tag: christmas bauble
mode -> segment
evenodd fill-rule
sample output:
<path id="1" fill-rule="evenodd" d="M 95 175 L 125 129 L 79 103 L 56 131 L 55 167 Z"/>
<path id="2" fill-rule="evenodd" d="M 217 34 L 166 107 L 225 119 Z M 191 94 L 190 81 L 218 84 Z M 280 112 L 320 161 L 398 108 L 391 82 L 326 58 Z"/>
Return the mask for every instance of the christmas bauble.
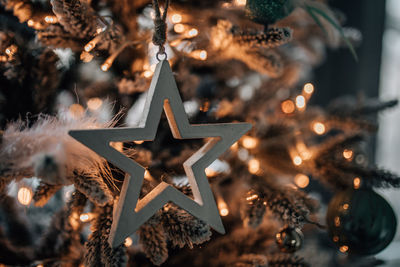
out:
<path id="1" fill-rule="evenodd" d="M 331 201 L 328 208 L 327 217 L 328 230 L 332 239 L 342 252 L 347 252 L 362 255 L 369 255 L 378 253 L 386 247 L 392 240 L 396 232 L 397 222 L 393 209 L 385 199 L 370 189 L 353 190 L 343 191 L 335 195 Z"/>
<path id="2" fill-rule="evenodd" d="M 265 25 L 272 24 L 281 19 L 287 16 L 294 10 L 295 6 L 292 0 L 247 0 L 246 5 L 246 10 L 249 17 L 254 21 Z"/>
<path id="3" fill-rule="evenodd" d="M 280 230 L 276 235 L 276 242 L 282 252 L 290 252 L 288 253 L 294 252 L 301 248 L 303 241 L 303 235 L 300 229 L 288 226 Z"/>

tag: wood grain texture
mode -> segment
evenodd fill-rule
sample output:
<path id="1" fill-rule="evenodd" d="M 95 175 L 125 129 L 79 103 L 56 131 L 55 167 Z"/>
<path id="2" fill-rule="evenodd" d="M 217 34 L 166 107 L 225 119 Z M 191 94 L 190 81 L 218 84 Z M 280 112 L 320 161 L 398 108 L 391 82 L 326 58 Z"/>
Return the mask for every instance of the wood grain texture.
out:
<path id="1" fill-rule="evenodd" d="M 191 125 L 185 112 L 173 74 L 168 61 L 160 61 L 156 67 L 148 93 L 141 121 L 138 128 L 120 128 L 85 130 L 69 131 L 71 136 L 97 153 L 127 173 L 124 182 L 119 199 L 115 204 L 114 218 L 109 239 L 110 244 L 115 247 L 124 242 L 125 238 L 132 234 L 154 214 L 168 202 L 172 202 L 208 224 L 220 234 L 225 232 L 214 197 L 204 170 L 243 135 L 252 128 L 251 124 L 243 123 L 203 124 Z M 140 200 L 139 197 L 145 172 L 145 168 L 111 147 L 108 143 L 117 141 L 121 142 L 139 140 L 152 141 L 155 137 L 163 109 L 167 117 L 174 138 L 179 139 L 210 138 L 208 142 L 183 163 L 184 168 L 193 192 L 193 200 L 167 183 L 162 182 Z"/>

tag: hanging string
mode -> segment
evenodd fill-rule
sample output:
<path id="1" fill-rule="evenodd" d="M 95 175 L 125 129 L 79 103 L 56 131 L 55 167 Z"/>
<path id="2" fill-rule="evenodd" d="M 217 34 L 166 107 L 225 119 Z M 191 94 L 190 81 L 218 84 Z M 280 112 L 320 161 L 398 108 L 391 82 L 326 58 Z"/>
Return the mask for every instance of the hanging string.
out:
<path id="1" fill-rule="evenodd" d="M 158 0 L 153 0 L 153 6 L 155 11 L 155 15 L 154 22 L 155 28 L 152 40 L 153 44 L 159 47 L 159 50 L 156 55 L 156 57 L 160 62 L 160 56 L 165 56 L 165 59 L 167 59 L 167 53 L 166 55 L 164 44 L 166 43 L 167 37 L 167 26 L 166 21 L 168 8 L 169 6 L 170 0 L 166 0 L 165 2 L 165 6 L 163 14 L 162 15 L 160 9 L 159 5 Z"/>

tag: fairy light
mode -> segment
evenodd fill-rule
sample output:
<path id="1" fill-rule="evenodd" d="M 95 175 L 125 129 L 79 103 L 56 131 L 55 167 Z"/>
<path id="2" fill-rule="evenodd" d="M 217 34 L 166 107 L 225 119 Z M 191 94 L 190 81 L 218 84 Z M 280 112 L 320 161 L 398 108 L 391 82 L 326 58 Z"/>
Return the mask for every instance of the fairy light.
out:
<path id="1" fill-rule="evenodd" d="M 334 223 L 336 227 L 339 227 L 341 225 L 340 218 L 341 217 L 336 216 L 334 219 Z"/>
<path id="2" fill-rule="evenodd" d="M 5 53 L 9 56 L 13 56 L 18 49 L 16 45 L 12 45 L 8 46 L 5 50 Z"/>
<path id="3" fill-rule="evenodd" d="M 31 202 L 33 195 L 31 188 L 27 187 L 21 187 L 18 191 L 17 197 L 19 202 L 23 205 L 28 206 Z"/>
<path id="4" fill-rule="evenodd" d="M 253 195 L 246 197 L 247 202 L 248 201 L 251 201 L 256 200 L 259 196 L 257 194 L 253 194 Z"/>
<path id="5" fill-rule="evenodd" d="M 45 16 L 44 21 L 45 19 L 46 24 L 47 23 L 53 24 L 57 22 L 57 18 L 54 16 Z"/>
<path id="6" fill-rule="evenodd" d="M 81 222 L 87 222 L 91 220 L 92 218 L 92 214 L 90 213 L 84 213 L 82 214 L 81 214 L 79 218 Z"/>
<path id="7" fill-rule="evenodd" d="M 343 208 L 344 210 L 348 210 L 349 206 L 349 204 L 345 203 L 344 205 L 343 203 Z"/>
<path id="8" fill-rule="evenodd" d="M 125 247 L 129 247 L 133 244 L 133 240 L 129 237 L 127 237 L 124 242 Z"/>
<path id="9" fill-rule="evenodd" d="M 299 109 L 304 109 L 306 106 L 306 100 L 304 96 L 300 95 L 298 95 L 295 100 L 296 100 L 296 107 Z"/>
<path id="10" fill-rule="evenodd" d="M 91 61 L 94 57 L 93 55 L 85 51 L 81 51 L 83 52 L 80 54 L 80 58 L 83 62 L 87 63 Z"/>
<path id="11" fill-rule="evenodd" d="M 34 25 L 34 21 L 31 19 L 30 18 L 27 22 L 28 26 L 32 27 Z"/>
<path id="12" fill-rule="evenodd" d="M 110 69 L 111 64 L 106 61 L 106 62 L 101 65 L 101 70 L 105 72 L 108 71 L 109 67 Z"/>
<path id="13" fill-rule="evenodd" d="M 355 177 L 353 180 L 353 185 L 354 189 L 359 189 L 361 184 L 361 179 L 359 177 Z"/>
<path id="14" fill-rule="evenodd" d="M 146 78 L 150 78 L 153 74 L 154 73 L 149 70 L 147 70 L 143 72 L 143 76 Z"/>
<path id="15" fill-rule="evenodd" d="M 345 253 L 349 250 L 349 247 L 345 245 L 343 246 L 342 246 L 339 248 L 340 252 Z"/>
<path id="16" fill-rule="evenodd" d="M 219 197 L 218 200 L 218 208 L 221 216 L 227 216 L 229 214 L 229 210 L 227 205 L 226 202 L 221 198 L 223 197 Z"/>
<path id="17" fill-rule="evenodd" d="M 207 58 L 207 51 L 203 50 L 195 50 L 191 52 L 190 55 L 192 57 L 199 60 L 206 60 Z"/>
<path id="18" fill-rule="evenodd" d="M 300 156 L 303 160 L 309 160 L 312 156 L 312 154 L 305 144 L 304 142 L 300 141 L 296 143 L 296 148 Z"/>
<path id="19" fill-rule="evenodd" d="M 300 188 L 306 188 L 309 184 L 309 177 L 303 174 L 297 174 L 294 179 L 295 184 Z"/>
<path id="20" fill-rule="evenodd" d="M 259 172 L 260 168 L 260 161 L 257 159 L 251 159 L 250 161 L 249 159 L 248 165 L 248 169 L 250 173 L 255 174 Z"/>
<path id="21" fill-rule="evenodd" d="M 293 113 L 295 110 L 295 106 L 292 100 L 286 100 L 281 103 L 281 109 L 283 113 L 288 114 Z"/>
<path id="22" fill-rule="evenodd" d="M 323 135 L 325 133 L 326 129 L 325 125 L 323 123 L 319 122 L 314 122 L 312 126 L 313 131 L 317 134 L 319 135 Z"/>
<path id="23" fill-rule="evenodd" d="M 314 87 L 312 83 L 306 83 L 303 88 L 303 92 L 306 94 L 311 95 L 314 91 Z"/>
<path id="24" fill-rule="evenodd" d="M 351 160 L 353 156 L 353 151 L 348 149 L 344 149 L 343 153 L 343 157 L 347 160 Z"/>
<path id="25" fill-rule="evenodd" d="M 184 32 L 186 27 L 182 24 L 178 23 L 180 24 L 175 24 L 174 27 L 174 31 L 177 33 L 182 33 Z"/>
<path id="26" fill-rule="evenodd" d="M 235 0 L 235 2 L 234 2 L 236 6 L 245 6 L 246 4 L 246 0 Z"/>
<path id="27" fill-rule="evenodd" d="M 338 236 L 334 236 L 333 239 L 334 242 L 338 242 L 339 241 L 339 237 Z"/>
<path id="28" fill-rule="evenodd" d="M 198 35 L 198 30 L 195 28 L 190 29 L 187 33 L 187 37 L 191 37 L 192 38 Z"/>
<path id="29" fill-rule="evenodd" d="M 297 166 L 301 165 L 303 161 L 301 157 L 297 155 L 293 157 L 293 164 Z"/>
<path id="30" fill-rule="evenodd" d="M 97 110 L 102 106 L 103 102 L 100 98 L 96 97 L 92 98 L 90 98 L 87 103 L 88 109 L 92 111 L 96 111 Z"/>
<path id="31" fill-rule="evenodd" d="M 182 16 L 179 14 L 176 13 L 172 15 L 171 18 L 172 23 L 178 23 L 182 22 Z"/>
<path id="32" fill-rule="evenodd" d="M 243 137 L 242 142 L 243 147 L 247 149 L 254 149 L 258 144 L 258 139 L 253 137 L 248 136 L 244 136 L 246 137 Z"/>
<path id="33" fill-rule="evenodd" d="M 85 45 L 84 49 L 86 52 L 90 52 L 95 46 L 95 43 L 91 41 L 89 43 Z"/>

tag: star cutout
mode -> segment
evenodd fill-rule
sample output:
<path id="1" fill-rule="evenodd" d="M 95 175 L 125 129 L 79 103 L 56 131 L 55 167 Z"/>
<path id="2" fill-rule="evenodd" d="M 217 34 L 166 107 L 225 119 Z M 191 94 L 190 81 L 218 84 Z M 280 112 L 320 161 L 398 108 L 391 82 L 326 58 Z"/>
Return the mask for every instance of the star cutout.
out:
<path id="1" fill-rule="evenodd" d="M 77 130 L 68 132 L 71 136 L 103 157 L 127 173 L 125 177 L 119 199 L 114 210 L 114 217 L 109 238 L 109 242 L 113 248 L 119 245 L 168 202 L 172 202 L 208 224 L 219 233 L 224 234 L 225 230 L 212 192 L 205 172 L 206 168 L 244 134 L 252 128 L 251 124 L 245 123 L 202 124 L 190 125 L 171 69 L 167 60 L 160 61 L 155 70 L 147 96 L 141 122 L 137 128 L 119 128 L 84 130 Z M 179 139 L 211 138 L 201 148 L 184 162 L 183 166 L 193 193 L 193 199 L 187 196 L 166 182 L 161 182 L 154 189 L 141 199 L 139 199 L 145 172 L 144 167 L 110 146 L 110 142 L 123 142 L 139 140 L 151 141 L 155 138 L 163 107 L 174 138 Z"/>

